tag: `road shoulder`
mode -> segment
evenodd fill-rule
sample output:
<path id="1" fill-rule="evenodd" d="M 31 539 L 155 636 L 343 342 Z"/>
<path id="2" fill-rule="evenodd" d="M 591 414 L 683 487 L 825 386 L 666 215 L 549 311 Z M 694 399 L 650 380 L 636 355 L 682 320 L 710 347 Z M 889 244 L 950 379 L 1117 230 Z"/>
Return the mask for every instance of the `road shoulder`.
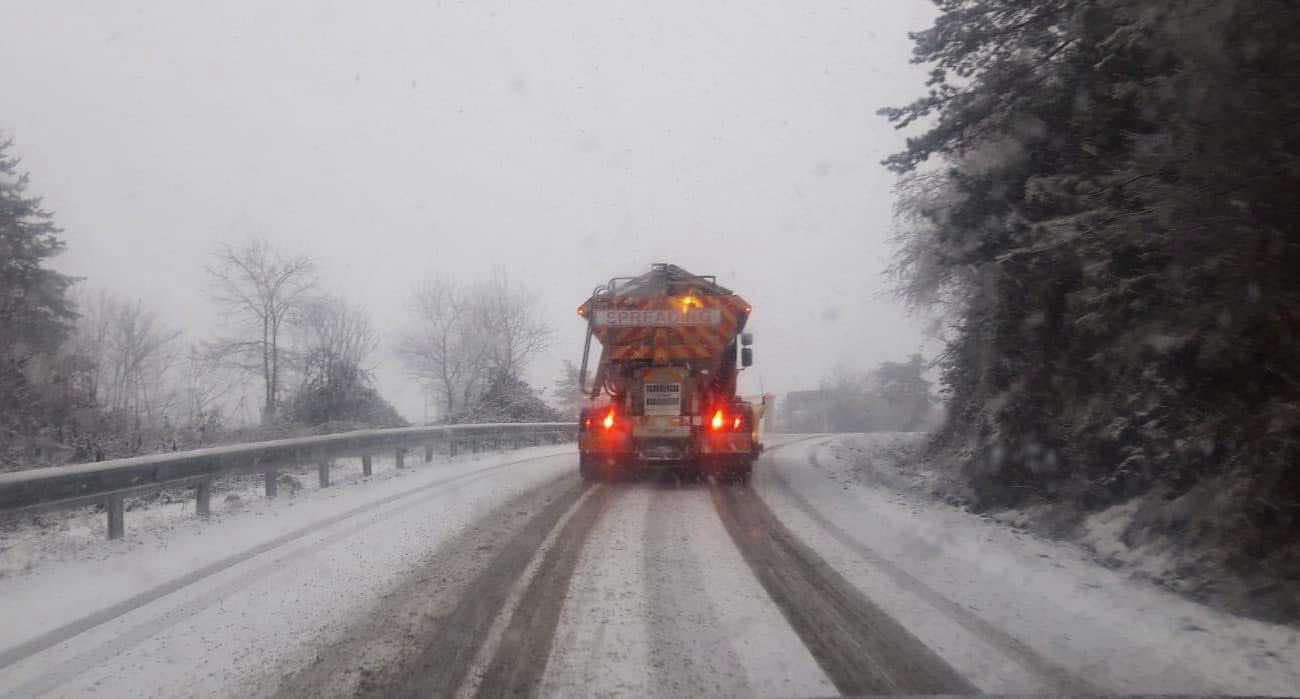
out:
<path id="1" fill-rule="evenodd" d="M 833 458 L 821 443 L 807 443 L 779 451 L 758 473 L 756 488 L 783 523 L 822 554 L 827 561 L 984 691 L 1002 693 L 1069 691 L 1068 683 L 1080 679 L 1104 692 L 1290 694 L 1300 685 L 1295 649 L 1296 630 L 1219 614 L 1168 593 L 1131 581 L 1097 565 L 1073 547 L 1032 537 L 942 503 L 925 502 L 876 482 L 866 488 L 828 476 L 817 459 Z"/>

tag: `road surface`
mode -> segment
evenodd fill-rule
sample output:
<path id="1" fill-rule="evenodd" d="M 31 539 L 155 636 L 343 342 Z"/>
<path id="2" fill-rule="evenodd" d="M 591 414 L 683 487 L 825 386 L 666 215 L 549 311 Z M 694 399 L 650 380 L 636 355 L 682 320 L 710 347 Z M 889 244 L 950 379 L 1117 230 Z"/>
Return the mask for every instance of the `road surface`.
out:
<path id="1" fill-rule="evenodd" d="M 775 438 L 750 487 L 651 478 L 612 484 L 582 483 L 571 447 L 540 448 L 413 469 L 403 477 L 368 481 L 178 529 L 88 561 L 65 561 L 0 580 L 0 610 L 12 623 L 0 646 L 0 695 L 460 696 L 517 694 L 817 696 L 866 693 L 1288 692 L 1296 678 L 1294 660 L 1264 666 L 1246 638 L 1188 640 L 1174 633 L 1188 612 L 1176 601 L 1131 590 L 1110 599 L 1080 561 L 1042 567 L 1036 543 L 1007 546 L 994 533 L 935 518 L 971 516 L 850 493 L 821 471 L 825 438 Z M 1232 627 L 1279 644 L 1270 629 Z M 1153 620 L 1136 632 L 1115 619 L 1142 624 L 1145 614 Z M 1062 595 L 1061 578 L 1080 587 Z"/>

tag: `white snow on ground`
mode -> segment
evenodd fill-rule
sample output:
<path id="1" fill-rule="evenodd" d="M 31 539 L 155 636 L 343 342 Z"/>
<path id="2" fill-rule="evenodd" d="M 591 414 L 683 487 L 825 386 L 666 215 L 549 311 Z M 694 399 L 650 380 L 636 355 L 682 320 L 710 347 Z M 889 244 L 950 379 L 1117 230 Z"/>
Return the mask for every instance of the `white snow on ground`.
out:
<path id="1" fill-rule="evenodd" d="M 562 612 L 541 690 L 543 695 L 710 696 L 824 696 L 837 694 L 833 686 L 754 577 L 720 521 L 705 486 L 675 487 L 652 482 L 626 485 L 592 533 L 577 565 Z"/>
<path id="2" fill-rule="evenodd" d="M 372 479 L 271 501 L 250 500 L 248 506 L 207 520 L 187 519 L 168 527 L 164 516 L 154 526 L 141 513 L 127 513 L 128 540 L 101 543 L 110 552 L 81 560 L 47 556 L 32 570 L 0 580 L 0 652 L 222 559 L 264 545 L 292 531 L 307 533 L 168 594 L 5 669 L 0 679 L 0 693 L 24 696 L 50 690 L 56 694 L 155 695 L 159 696 L 229 694 L 239 684 L 266 691 L 265 673 L 289 672 L 311 660 L 314 647 L 335 637 L 429 552 L 504 500 L 574 470 L 572 446 L 532 448 L 432 464 L 412 463 L 404 471 L 387 470 L 377 461 Z M 339 515 L 365 507 L 370 508 L 341 520 Z"/>
<path id="3" fill-rule="evenodd" d="M 824 447 L 825 438 L 775 451 L 760 464 L 755 483 L 761 495 L 788 527 L 811 544 L 842 574 L 982 689 L 997 692 L 1036 692 L 1044 687 L 1034 665 L 979 629 L 989 627 L 1022 643 L 1046 660 L 1106 691 L 1125 693 L 1211 693 L 1295 695 L 1300 685 L 1300 630 L 1226 615 L 1102 567 L 1076 546 L 1043 540 L 952 507 L 923 499 L 878 483 L 863 486 L 851 473 L 860 466 Z M 847 545 L 800 506 L 801 498 L 848 539 Z M 776 477 L 790 484 L 788 492 Z"/>
<path id="4" fill-rule="evenodd" d="M 17 663 L 0 672 L 0 695 L 247 695 L 268 692 L 277 676 L 312 663 L 317 649 L 341 636 L 430 553 L 506 499 L 575 470 L 572 446 L 544 447 L 395 469 L 377 460 L 375 477 L 363 480 L 355 463 L 336 470 L 336 487 L 317 491 L 310 471 L 299 495 L 266 502 L 256 481 L 242 483 L 238 502 L 214 497 L 215 515 L 207 522 L 192 516 L 193 500 L 128 512 L 126 540 L 104 542 L 101 514 L 70 515 L 39 537 L 20 528 L 1 555 L 11 572 L 0 580 L 0 652 L 210 565 L 214 571 Z M 1108 693 L 1294 694 L 1300 685 L 1300 641 L 1296 630 L 1224 615 L 1102 567 L 1076 546 L 1051 542 L 919 496 L 915 488 L 860 481 L 851 451 L 825 449 L 825 437 L 772 450 L 757 466 L 755 488 L 782 521 L 875 602 L 985 692 L 1051 692 L 1054 665 Z M 831 684 L 749 570 L 718 519 L 705 487 L 623 484 L 583 548 L 565 603 L 542 688 L 547 694 L 834 694 Z M 9 560 L 15 540 L 28 543 L 23 564 Z M 1109 519 L 1094 524 L 1103 539 Z M 226 568 L 219 562 L 245 554 Z"/>
<path id="5" fill-rule="evenodd" d="M 1135 547 L 1130 547 L 1124 540 L 1124 534 L 1143 503 L 1142 499 L 1135 499 L 1092 514 L 1082 521 L 1079 542 L 1099 560 L 1114 566 L 1122 566 L 1136 576 L 1155 581 L 1163 581 L 1176 591 L 1180 582 L 1176 574 L 1178 559 L 1173 553 L 1173 543 L 1167 535 L 1152 538 Z"/>

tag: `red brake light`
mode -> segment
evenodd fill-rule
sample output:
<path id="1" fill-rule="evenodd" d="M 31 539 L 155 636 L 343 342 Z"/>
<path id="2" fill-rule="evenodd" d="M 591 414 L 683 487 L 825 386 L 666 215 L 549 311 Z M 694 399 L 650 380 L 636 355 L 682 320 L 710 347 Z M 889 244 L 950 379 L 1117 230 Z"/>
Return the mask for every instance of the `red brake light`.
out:
<path id="1" fill-rule="evenodd" d="M 742 416 L 736 416 L 733 421 L 732 427 L 733 431 L 740 431 L 742 423 Z"/>
<path id="2" fill-rule="evenodd" d="M 615 413 L 613 409 L 610 409 L 601 423 L 606 430 L 609 430 L 613 428 L 616 422 Z"/>
<path id="3" fill-rule="evenodd" d="M 722 409 L 716 411 L 711 420 L 711 428 L 716 431 L 723 429 L 726 423 L 725 420 L 725 415 Z"/>

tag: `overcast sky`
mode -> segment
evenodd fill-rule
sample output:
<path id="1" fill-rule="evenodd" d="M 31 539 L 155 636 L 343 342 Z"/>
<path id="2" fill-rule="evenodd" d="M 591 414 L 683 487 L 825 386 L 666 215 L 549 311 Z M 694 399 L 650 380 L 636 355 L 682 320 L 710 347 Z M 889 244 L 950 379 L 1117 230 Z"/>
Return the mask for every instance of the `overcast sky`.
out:
<path id="1" fill-rule="evenodd" d="M 892 177 L 877 162 L 903 141 L 874 111 L 921 94 L 925 72 L 909 64 L 907 32 L 927 25 L 934 11 L 926 0 L 775 1 L 373 2 L 38 1 L 4 3 L 5 40 L 0 43 L 0 130 L 12 135 L 37 192 L 64 228 L 69 250 L 56 263 L 88 285 L 142 298 L 193 339 L 212 333 L 217 314 L 204 295 L 202 267 L 216 243 L 258 237 L 317 258 L 327 287 L 368 308 L 388 340 L 400 331 L 410 290 L 426 274 L 477 280 L 498 266 L 535 290 L 546 318 L 557 330 L 555 346 L 532 367 L 532 380 L 548 388 L 563 358 L 578 360 L 584 327 L 573 311 L 595 284 L 612 276 L 638 274 L 654 261 L 672 261 L 698 274 L 712 274 L 752 302 L 757 362 L 744 379 L 747 391 L 810 388 L 836 363 L 866 368 L 922 348 L 921 326 L 881 293 L 888 255 Z M 409 418 L 421 418 L 421 396 L 393 359 L 388 341 L 378 357 L 380 388 Z"/>

